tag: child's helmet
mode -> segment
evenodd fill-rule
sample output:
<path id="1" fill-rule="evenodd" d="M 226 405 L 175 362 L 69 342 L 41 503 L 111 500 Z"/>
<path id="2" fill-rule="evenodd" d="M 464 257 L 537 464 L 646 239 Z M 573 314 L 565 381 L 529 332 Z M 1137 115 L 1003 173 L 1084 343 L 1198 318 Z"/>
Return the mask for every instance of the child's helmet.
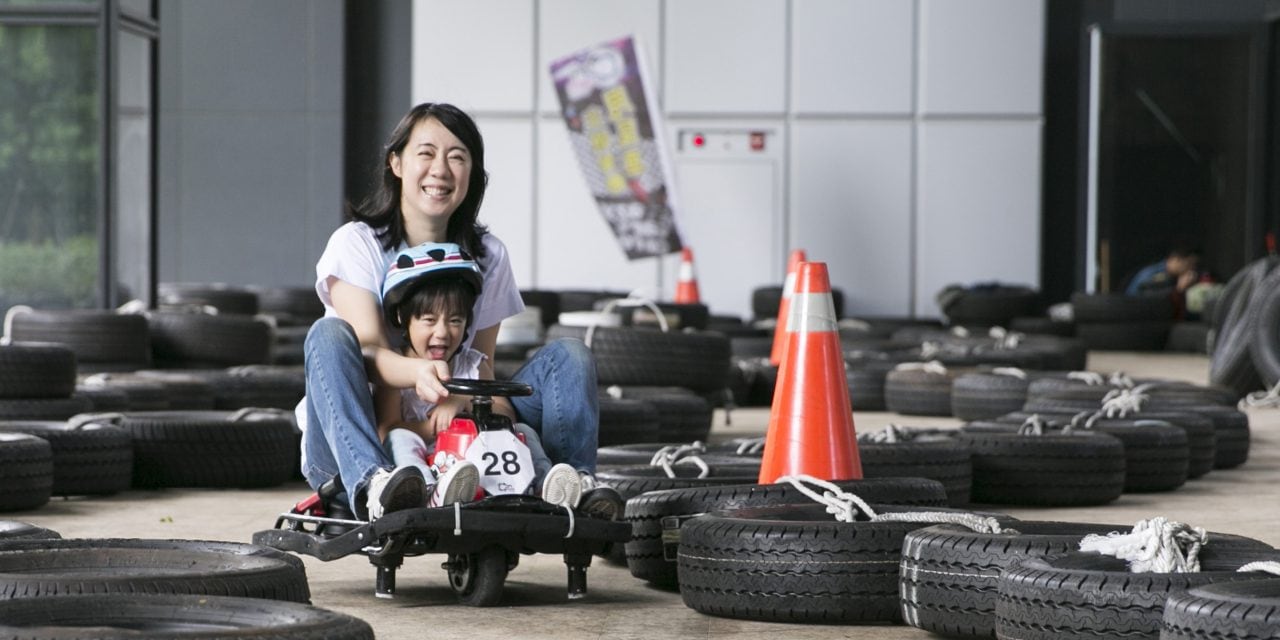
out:
<path id="1" fill-rule="evenodd" d="M 482 287 L 482 275 L 478 265 L 471 256 L 454 243 L 438 243 L 428 242 L 399 252 L 387 271 L 382 288 L 382 302 L 384 313 L 396 324 L 394 309 L 414 290 L 433 279 L 442 278 L 457 278 L 471 285 L 478 295 Z"/>

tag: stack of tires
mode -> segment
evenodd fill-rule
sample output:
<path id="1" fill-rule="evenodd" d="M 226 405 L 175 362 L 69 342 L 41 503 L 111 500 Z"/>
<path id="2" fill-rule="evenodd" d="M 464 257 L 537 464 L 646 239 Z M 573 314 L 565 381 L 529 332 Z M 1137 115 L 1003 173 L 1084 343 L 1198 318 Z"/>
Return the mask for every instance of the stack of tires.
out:
<path id="1" fill-rule="evenodd" d="M 0 521 L 0 628 L 0 636 L 29 638 L 120 637 L 113 630 L 154 637 L 321 637 L 373 639 L 373 631 L 367 623 L 352 616 L 310 606 L 310 591 L 303 563 L 295 556 L 257 545 L 209 541 L 130 539 L 64 539 L 56 532 L 18 522 Z"/>
<path id="2" fill-rule="evenodd" d="M 1210 382 L 1225 386 L 1242 396 L 1263 388 L 1273 388 L 1280 380 L 1280 310 L 1280 273 L 1274 269 L 1278 259 L 1270 257 L 1249 264 L 1229 280 L 1214 308 L 1211 324 Z"/>
<path id="3" fill-rule="evenodd" d="M 1077 336 L 1092 350 L 1147 351 L 1163 351 L 1166 347 L 1175 312 L 1173 301 L 1168 296 L 1133 296 L 1117 293 L 1088 293 L 1076 292 L 1071 297 Z"/>

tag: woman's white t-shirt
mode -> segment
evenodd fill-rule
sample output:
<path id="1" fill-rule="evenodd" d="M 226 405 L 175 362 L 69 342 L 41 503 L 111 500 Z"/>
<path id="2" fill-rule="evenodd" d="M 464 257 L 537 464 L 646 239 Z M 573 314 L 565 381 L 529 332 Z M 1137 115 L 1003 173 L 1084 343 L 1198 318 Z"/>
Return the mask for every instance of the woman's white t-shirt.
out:
<path id="1" fill-rule="evenodd" d="M 408 248 L 405 242 L 389 251 L 384 249 L 375 229 L 363 222 L 348 222 L 333 232 L 316 266 L 316 291 L 325 308 L 325 317 L 337 316 L 331 297 L 331 287 L 334 281 L 340 280 L 372 292 L 381 306 L 381 290 L 386 271 L 399 251 Z M 473 307 L 473 317 L 466 341 L 460 348 L 469 350 L 477 332 L 492 327 L 524 310 L 524 305 L 517 286 L 505 244 L 492 233 L 485 233 L 481 241 L 486 251 L 485 257 L 478 260 L 483 275 L 482 290 Z M 399 350 L 403 343 L 403 337 L 388 324 L 384 324 L 384 333 L 392 349 Z M 306 430 L 305 396 L 294 411 L 300 428 Z"/>

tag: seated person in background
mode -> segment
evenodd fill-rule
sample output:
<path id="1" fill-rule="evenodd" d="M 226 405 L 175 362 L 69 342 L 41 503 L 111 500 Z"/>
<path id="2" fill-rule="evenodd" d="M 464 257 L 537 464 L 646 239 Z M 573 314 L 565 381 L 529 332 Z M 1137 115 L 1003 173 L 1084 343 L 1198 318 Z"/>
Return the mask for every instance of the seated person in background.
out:
<path id="1" fill-rule="evenodd" d="M 1130 281 L 1125 291 L 1126 295 L 1136 295 L 1169 293 L 1178 298 L 1199 279 L 1198 267 L 1199 255 L 1195 249 L 1184 247 L 1174 247 L 1165 259 L 1142 268 Z"/>

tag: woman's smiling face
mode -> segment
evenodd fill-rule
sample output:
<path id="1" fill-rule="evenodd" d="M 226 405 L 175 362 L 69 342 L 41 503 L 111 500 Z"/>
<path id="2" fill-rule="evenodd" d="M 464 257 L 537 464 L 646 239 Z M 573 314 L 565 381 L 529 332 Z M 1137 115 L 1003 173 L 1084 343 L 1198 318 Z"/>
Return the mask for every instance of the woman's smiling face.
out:
<path id="1" fill-rule="evenodd" d="M 447 224 L 447 220 L 466 198 L 472 165 L 471 154 L 464 144 L 447 128 L 434 118 L 426 118 L 414 126 L 404 150 L 399 154 L 392 154 L 389 159 L 392 171 L 401 181 L 401 211 L 408 218 L 419 216 L 430 218 L 443 218 L 442 224 Z"/>

